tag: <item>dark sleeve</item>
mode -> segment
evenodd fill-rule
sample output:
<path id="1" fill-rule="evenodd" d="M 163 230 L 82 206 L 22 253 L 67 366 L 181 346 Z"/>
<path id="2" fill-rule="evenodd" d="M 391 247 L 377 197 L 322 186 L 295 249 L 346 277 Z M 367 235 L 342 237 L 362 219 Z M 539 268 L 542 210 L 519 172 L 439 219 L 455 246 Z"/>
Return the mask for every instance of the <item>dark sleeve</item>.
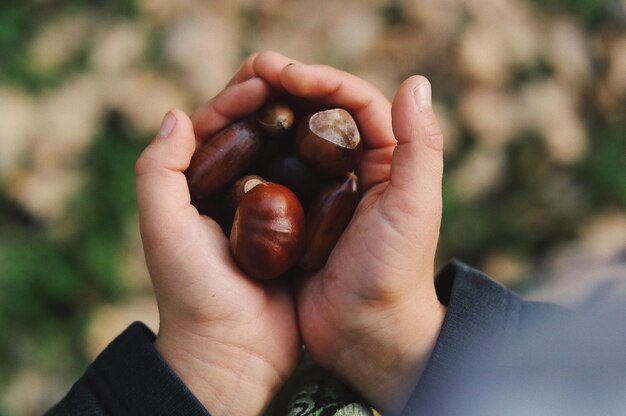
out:
<path id="1" fill-rule="evenodd" d="M 443 405 L 458 398 L 459 391 L 455 388 L 478 370 L 476 366 L 486 362 L 498 362 L 503 354 L 515 340 L 530 332 L 548 316 L 564 314 L 563 310 L 550 304 L 526 301 L 480 272 L 458 261 L 453 261 L 441 271 L 436 280 L 437 293 L 440 301 L 447 306 L 447 313 L 439 336 L 429 361 L 403 413 L 405 415 L 434 414 L 443 414 Z"/>
<path id="2" fill-rule="evenodd" d="M 113 341 L 87 369 L 85 373 L 74 385 L 66 396 L 54 407 L 45 414 L 52 416 L 61 415 L 196 415 L 210 416 L 207 411 L 167 364 L 153 346 L 155 336 L 148 328 L 139 322 L 135 322 Z"/>

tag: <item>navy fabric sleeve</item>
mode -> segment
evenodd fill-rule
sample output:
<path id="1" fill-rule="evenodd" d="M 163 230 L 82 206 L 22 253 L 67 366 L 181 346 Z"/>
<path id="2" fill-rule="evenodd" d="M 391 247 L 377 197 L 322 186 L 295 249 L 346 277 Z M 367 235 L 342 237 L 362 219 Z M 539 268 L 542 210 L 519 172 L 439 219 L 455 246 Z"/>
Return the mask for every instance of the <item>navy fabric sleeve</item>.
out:
<path id="1" fill-rule="evenodd" d="M 209 416 L 208 412 L 167 364 L 153 346 L 154 334 L 143 324 L 135 322 L 113 341 L 88 368 L 83 377 L 78 380 L 66 396 L 46 414 L 51 416 L 64 415 L 187 415 Z"/>
<path id="2" fill-rule="evenodd" d="M 429 361 L 403 413 L 404 415 L 433 414 L 441 414 L 443 402 L 448 398 L 454 400 L 448 393 L 453 394 L 451 387 L 457 385 L 458 381 L 474 371 L 472 367 L 490 358 L 495 362 L 508 347 L 509 343 L 516 339 L 525 331 L 541 321 L 544 316 L 563 313 L 560 308 L 544 303 L 524 301 L 515 294 L 482 273 L 455 259 L 442 270 L 436 280 L 437 293 L 441 302 L 447 306 L 447 313 L 439 336 Z"/>

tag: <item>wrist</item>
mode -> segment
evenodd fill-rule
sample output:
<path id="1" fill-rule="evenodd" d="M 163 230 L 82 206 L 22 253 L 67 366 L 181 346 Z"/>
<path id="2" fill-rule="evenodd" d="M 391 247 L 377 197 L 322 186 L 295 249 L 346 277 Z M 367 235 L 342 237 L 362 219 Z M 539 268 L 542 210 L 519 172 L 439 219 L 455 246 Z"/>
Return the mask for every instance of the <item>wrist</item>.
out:
<path id="1" fill-rule="evenodd" d="M 212 416 L 231 415 L 258 415 L 262 413 L 284 381 L 280 374 L 262 357 L 247 349 L 190 332 L 170 331 L 161 327 L 154 346 L 175 372 L 209 412 Z"/>
<path id="2" fill-rule="evenodd" d="M 383 329 L 370 332 L 352 339 L 345 339 L 329 365 L 329 369 L 342 378 L 384 415 L 395 415 L 400 413 L 409 399 L 431 355 L 440 332 L 446 312 L 446 307 L 437 301 L 426 312 L 423 305 L 416 305 L 398 313 L 390 313 L 390 318 L 385 320 Z M 393 316 L 401 316 L 408 319 L 395 320 Z"/>

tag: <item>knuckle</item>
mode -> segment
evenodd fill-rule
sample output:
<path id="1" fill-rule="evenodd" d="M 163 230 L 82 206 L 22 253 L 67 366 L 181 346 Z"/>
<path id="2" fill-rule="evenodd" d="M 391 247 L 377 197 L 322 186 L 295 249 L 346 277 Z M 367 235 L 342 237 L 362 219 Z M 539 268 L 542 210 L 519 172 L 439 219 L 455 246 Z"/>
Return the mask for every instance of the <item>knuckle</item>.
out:
<path id="1" fill-rule="evenodd" d="M 438 121 L 433 111 L 429 111 L 426 116 L 423 120 L 420 134 L 421 133 L 423 144 L 427 147 L 442 153 L 444 146 L 444 137 Z"/>
<path id="2" fill-rule="evenodd" d="M 149 150 L 147 149 L 141 153 L 135 164 L 135 172 L 136 178 L 147 174 L 155 170 L 156 165 L 157 165 L 154 159 L 150 154 Z"/>
<path id="3" fill-rule="evenodd" d="M 266 62 L 271 61 L 277 56 L 276 52 L 269 50 L 263 50 L 252 55 L 250 58 L 252 58 L 251 62 L 255 64 L 259 63 L 260 62 Z"/>
<path id="4" fill-rule="evenodd" d="M 256 52 L 249 54 L 247 58 L 245 59 L 243 65 L 241 66 L 248 68 L 252 68 L 253 66 L 254 61 L 258 58 L 260 54 L 264 53 L 266 51 L 262 51 L 260 52 Z"/>
<path id="5" fill-rule="evenodd" d="M 426 132 L 423 137 L 423 142 L 425 146 L 429 148 L 438 152 L 443 152 L 444 148 L 444 138 L 442 132 Z"/>

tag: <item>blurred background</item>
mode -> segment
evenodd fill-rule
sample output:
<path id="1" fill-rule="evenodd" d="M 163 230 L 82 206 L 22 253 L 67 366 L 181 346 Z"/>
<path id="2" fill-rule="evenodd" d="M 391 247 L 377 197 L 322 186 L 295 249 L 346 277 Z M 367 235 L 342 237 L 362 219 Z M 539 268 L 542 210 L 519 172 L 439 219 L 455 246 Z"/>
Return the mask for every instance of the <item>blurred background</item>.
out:
<path id="1" fill-rule="evenodd" d="M 0 7 L 0 415 L 36 415 L 57 401 L 109 341 L 133 320 L 142 320 L 156 330 L 158 319 L 140 244 L 134 194 L 133 162 L 159 126 L 165 111 L 176 107 L 189 111 L 218 92 L 250 52 L 269 48 L 309 63 L 326 63 L 357 74 L 379 87 L 390 99 L 403 79 L 418 72 L 432 79 L 437 111 L 446 135 L 445 207 L 438 264 L 456 256 L 518 291 L 551 284 L 551 276 L 578 277 L 563 270 L 608 262 L 626 248 L 626 0 L 299 0 L 2 0 Z"/>

